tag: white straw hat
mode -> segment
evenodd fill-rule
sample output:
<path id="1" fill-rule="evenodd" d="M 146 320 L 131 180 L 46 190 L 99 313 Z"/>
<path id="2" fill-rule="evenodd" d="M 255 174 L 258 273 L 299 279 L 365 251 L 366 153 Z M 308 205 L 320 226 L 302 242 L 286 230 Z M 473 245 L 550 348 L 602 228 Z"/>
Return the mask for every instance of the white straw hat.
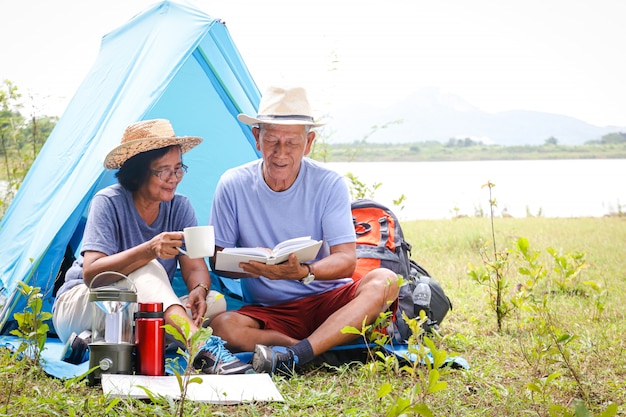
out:
<path id="1" fill-rule="evenodd" d="M 137 122 L 132 124 L 127 127 L 122 137 L 121 144 L 108 153 L 104 161 L 104 167 L 108 169 L 114 169 L 119 168 L 130 158 L 140 153 L 173 145 L 180 145 L 183 153 L 188 151 L 197 145 L 202 142 L 202 138 L 193 136 L 178 137 L 176 136 L 169 120 L 163 119 L 154 119 Z"/>
<path id="2" fill-rule="evenodd" d="M 270 87 L 262 97 L 257 116 L 253 117 L 243 114 L 237 116 L 238 120 L 248 125 L 255 126 L 261 123 L 270 124 L 293 125 L 305 125 L 316 127 L 324 125 L 327 122 L 315 122 L 312 113 L 305 89 L 300 87 L 290 88 Z"/>

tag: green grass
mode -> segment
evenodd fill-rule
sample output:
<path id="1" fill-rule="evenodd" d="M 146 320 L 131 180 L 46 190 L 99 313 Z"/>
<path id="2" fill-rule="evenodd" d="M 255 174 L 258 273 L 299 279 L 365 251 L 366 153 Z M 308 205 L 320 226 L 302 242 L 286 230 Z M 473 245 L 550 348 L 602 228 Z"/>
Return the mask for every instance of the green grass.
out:
<path id="1" fill-rule="evenodd" d="M 626 289 L 626 217 L 559 219 L 535 218 L 494 218 L 497 250 L 514 249 L 518 237 L 528 238 L 531 249 L 541 253 L 539 258 L 549 273 L 545 281 L 538 285 L 535 294 L 545 298 L 550 318 L 544 327 L 527 307 L 508 316 L 501 332 L 497 331 L 495 313 L 490 309 L 486 290 L 467 276 L 468 264 L 482 265 L 480 249 L 491 237 L 490 220 L 485 218 L 468 218 L 404 222 L 403 227 L 408 240 L 413 243 L 413 257 L 438 280 L 451 299 L 454 307 L 441 325 L 442 339 L 434 339 L 438 348 L 467 359 L 471 366 L 471 370 L 444 372 L 440 378 L 447 383 L 446 389 L 417 398 L 438 416 L 574 416 L 574 401 L 587 397 L 586 408 L 596 417 L 613 403 L 619 406 L 618 415 L 626 415 L 626 310 L 623 299 Z M 292 379 L 273 378 L 285 399 L 284 403 L 264 403 L 227 406 L 185 403 L 185 415 L 296 416 L 384 416 L 397 398 L 408 398 L 412 389 L 423 381 L 423 376 L 381 368 L 372 371 L 371 364 L 337 368 L 312 368 Z M 164 401 L 156 404 L 130 400 L 117 401 L 104 398 L 100 389 L 87 387 L 83 381 L 63 381 L 45 376 L 39 367 L 13 359 L 5 352 L 0 357 L 0 415 L 172 415 L 174 406 Z M 566 291 L 558 291 L 549 279 L 555 276 L 553 261 L 546 251 L 549 246 L 566 255 L 582 251 L 588 265 Z M 524 282 L 516 270 L 522 264 L 511 255 L 509 268 L 505 275 L 508 285 L 506 295 L 514 294 L 516 284 Z M 565 355 L 560 355 L 553 350 L 556 345 L 548 336 L 549 331 L 574 336 L 567 344 L 561 343 Z M 586 285 L 585 281 L 594 281 L 608 291 L 606 299 Z M 392 388 L 391 394 L 378 399 L 377 392 L 387 382 Z M 542 382 L 546 386 L 539 392 L 531 393 L 529 386 L 541 386 Z M 598 300 L 604 301 L 604 311 L 598 312 Z M 556 376 L 546 384 L 548 375 Z"/>

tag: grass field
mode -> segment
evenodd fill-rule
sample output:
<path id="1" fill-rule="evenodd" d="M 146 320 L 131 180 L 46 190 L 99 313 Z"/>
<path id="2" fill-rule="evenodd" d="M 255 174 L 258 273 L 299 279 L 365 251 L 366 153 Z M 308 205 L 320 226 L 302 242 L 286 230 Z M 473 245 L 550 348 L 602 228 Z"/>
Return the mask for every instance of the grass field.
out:
<path id="1" fill-rule="evenodd" d="M 453 308 L 441 325 L 441 338 L 433 337 L 436 348 L 467 359 L 471 367 L 468 371 L 442 369 L 437 376 L 424 366 L 401 369 L 390 359 L 364 365 L 313 368 L 291 379 L 273 378 L 286 403 L 261 403 L 226 407 L 186 402 L 183 415 L 298 416 L 379 416 L 406 415 L 463 416 L 595 416 L 626 415 L 626 310 L 623 299 L 626 292 L 626 217 L 570 219 L 524 218 L 494 218 L 496 252 L 503 254 L 505 249 L 516 249 L 518 238 L 527 238 L 531 252 L 537 253 L 534 269 L 540 277 L 534 285 L 528 285 L 528 277 L 519 273 L 519 268 L 528 265 L 513 251 L 501 265 L 502 281 L 507 284 L 501 294 L 507 304 L 521 294 L 527 295 L 506 315 L 500 332 L 486 287 L 468 277 L 468 268 L 478 270 L 483 264 L 481 249 L 486 242 L 487 255 L 493 257 L 491 220 L 485 218 L 461 218 L 452 220 L 412 221 L 403 224 L 406 237 L 413 245 L 412 256 L 436 278 L 452 300 Z M 173 415 L 176 411 L 176 403 L 104 399 L 99 388 L 88 388 L 83 381 L 62 381 L 44 376 L 40 369 L 13 359 L 6 353 L 0 355 L 0 415 Z M 575 259 L 586 266 L 576 275 L 570 275 Z M 444 382 L 428 392 L 428 377 Z"/>

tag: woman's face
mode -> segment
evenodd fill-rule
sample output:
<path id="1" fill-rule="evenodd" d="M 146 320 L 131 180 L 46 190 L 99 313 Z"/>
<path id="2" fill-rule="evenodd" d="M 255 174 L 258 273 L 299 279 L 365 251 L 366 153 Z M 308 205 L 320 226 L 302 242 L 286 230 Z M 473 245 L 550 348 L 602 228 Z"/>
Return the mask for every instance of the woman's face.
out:
<path id="1" fill-rule="evenodd" d="M 177 186 L 180 182 L 184 174 L 182 170 L 182 155 L 180 147 L 172 147 L 165 155 L 153 161 L 150 165 L 151 174 L 148 181 L 142 185 L 139 191 L 144 197 L 154 201 L 168 201 L 172 200 L 175 194 Z"/>

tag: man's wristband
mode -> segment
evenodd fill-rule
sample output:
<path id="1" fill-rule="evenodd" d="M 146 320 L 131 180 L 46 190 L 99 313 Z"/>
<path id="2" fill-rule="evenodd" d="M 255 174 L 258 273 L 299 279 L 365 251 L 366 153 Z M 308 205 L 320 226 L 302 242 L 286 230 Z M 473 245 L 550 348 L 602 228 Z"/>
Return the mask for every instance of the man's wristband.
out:
<path id="1" fill-rule="evenodd" d="M 210 290 L 208 286 L 206 284 L 202 283 L 198 283 L 193 289 L 192 291 L 199 287 L 205 290 L 206 293 L 205 296 L 209 294 Z"/>

